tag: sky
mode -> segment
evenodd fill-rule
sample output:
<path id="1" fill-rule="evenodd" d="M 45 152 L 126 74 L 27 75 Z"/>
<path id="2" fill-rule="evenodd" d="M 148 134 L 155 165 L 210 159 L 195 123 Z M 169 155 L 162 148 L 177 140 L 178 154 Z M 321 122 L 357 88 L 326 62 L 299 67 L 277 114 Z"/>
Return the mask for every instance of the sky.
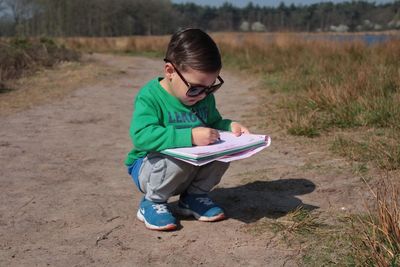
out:
<path id="1" fill-rule="evenodd" d="M 278 6 L 282 1 L 287 5 L 293 4 L 298 5 L 306 5 L 323 2 L 331 2 L 335 3 L 346 2 L 343 0 L 329 0 L 331 1 L 325 0 L 280 0 L 276 1 L 270 0 L 233 0 L 229 1 L 225 0 L 200 0 L 196 1 L 186 0 L 172 0 L 173 3 L 179 3 L 192 2 L 200 5 L 219 6 L 226 2 L 232 3 L 233 5 L 238 7 L 242 7 L 246 6 L 250 2 L 254 3 L 252 4 L 257 4 L 261 6 Z M 386 3 L 393 2 L 393 0 L 377 0 L 375 1 L 367 1 L 369 2 L 382 3 Z"/>

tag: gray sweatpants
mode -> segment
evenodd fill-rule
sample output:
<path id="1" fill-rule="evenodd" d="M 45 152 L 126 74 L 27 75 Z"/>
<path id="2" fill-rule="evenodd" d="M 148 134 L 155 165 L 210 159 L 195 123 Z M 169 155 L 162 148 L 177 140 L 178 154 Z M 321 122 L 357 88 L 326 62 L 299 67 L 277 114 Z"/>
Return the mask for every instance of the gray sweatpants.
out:
<path id="1" fill-rule="evenodd" d="M 166 202 L 171 196 L 180 194 L 184 192 L 192 194 L 201 194 L 208 193 L 213 187 L 219 183 L 223 175 L 229 166 L 229 163 L 214 161 L 202 166 L 195 166 L 166 155 L 158 153 L 149 153 L 144 159 L 139 171 L 139 181 L 141 189 L 143 190 L 147 199 L 156 202 Z"/>

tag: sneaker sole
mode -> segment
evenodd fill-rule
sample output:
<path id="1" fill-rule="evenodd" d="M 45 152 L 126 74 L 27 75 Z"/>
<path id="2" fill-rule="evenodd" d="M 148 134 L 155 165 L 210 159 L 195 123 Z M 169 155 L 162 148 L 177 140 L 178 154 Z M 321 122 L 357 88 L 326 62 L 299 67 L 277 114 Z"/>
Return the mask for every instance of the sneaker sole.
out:
<path id="1" fill-rule="evenodd" d="M 137 218 L 145 224 L 146 228 L 151 229 L 149 230 L 167 231 L 175 230 L 177 229 L 177 225 L 175 224 L 169 224 L 165 226 L 156 226 L 151 224 L 146 221 L 142 213 L 141 213 L 139 209 L 137 213 Z"/>
<path id="2" fill-rule="evenodd" d="M 220 221 L 226 218 L 225 214 L 223 213 L 221 213 L 212 217 L 210 217 L 202 216 L 193 211 L 192 210 L 180 207 L 178 207 L 178 212 L 183 215 L 186 216 L 193 216 L 197 219 L 196 220 L 204 222 L 213 222 Z"/>

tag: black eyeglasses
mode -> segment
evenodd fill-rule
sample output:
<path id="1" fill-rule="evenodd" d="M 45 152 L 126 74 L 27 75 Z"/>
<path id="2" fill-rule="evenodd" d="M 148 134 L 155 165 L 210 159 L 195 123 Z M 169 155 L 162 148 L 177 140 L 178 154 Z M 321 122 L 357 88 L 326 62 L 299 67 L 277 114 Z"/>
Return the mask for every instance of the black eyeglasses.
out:
<path id="1" fill-rule="evenodd" d="M 211 94 L 215 92 L 221 87 L 224 82 L 222 78 L 218 75 L 217 79 L 219 80 L 219 83 L 210 86 L 192 85 L 188 82 L 186 80 L 183 76 L 171 61 L 167 59 L 163 59 L 166 63 L 170 63 L 174 68 L 179 76 L 186 85 L 188 88 L 188 92 L 187 90 L 186 95 L 189 97 L 195 97 L 200 95 L 204 93 L 207 95 Z"/>

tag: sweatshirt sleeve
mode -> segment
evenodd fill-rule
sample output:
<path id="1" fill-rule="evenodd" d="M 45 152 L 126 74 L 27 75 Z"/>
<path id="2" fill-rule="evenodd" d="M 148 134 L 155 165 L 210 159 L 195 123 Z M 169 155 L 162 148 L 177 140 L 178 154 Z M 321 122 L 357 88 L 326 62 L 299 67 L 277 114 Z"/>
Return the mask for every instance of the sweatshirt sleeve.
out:
<path id="1" fill-rule="evenodd" d="M 135 109 L 133 113 L 130 129 L 130 135 L 134 145 L 138 149 L 144 151 L 159 151 L 170 148 L 185 147 L 192 146 L 191 128 L 176 129 L 174 126 L 163 126 L 160 118 L 161 112 L 159 108 L 146 97 L 139 95 L 135 101 Z"/>
<path id="2" fill-rule="evenodd" d="M 231 131 L 231 127 L 230 127 L 232 120 L 228 119 L 223 119 L 220 114 L 216 107 L 216 105 L 214 95 L 210 95 L 209 109 L 208 120 L 208 124 L 209 124 L 211 128 L 228 131 Z"/>

